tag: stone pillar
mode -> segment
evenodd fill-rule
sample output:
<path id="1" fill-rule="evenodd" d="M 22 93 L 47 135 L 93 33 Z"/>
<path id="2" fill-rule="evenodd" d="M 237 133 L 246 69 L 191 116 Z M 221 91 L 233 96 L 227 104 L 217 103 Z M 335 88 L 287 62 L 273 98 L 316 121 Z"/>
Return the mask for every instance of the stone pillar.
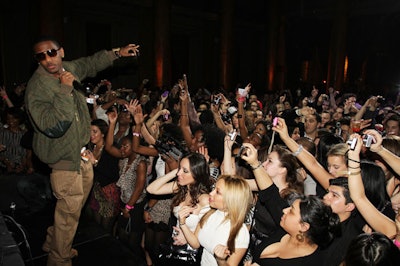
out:
<path id="1" fill-rule="evenodd" d="M 233 83 L 232 78 L 233 56 L 234 58 L 233 49 L 233 29 L 234 7 L 234 1 L 228 0 L 221 0 L 221 32 L 220 63 L 220 83 L 223 84 L 226 90 L 233 90 L 232 85 Z"/>
<path id="2" fill-rule="evenodd" d="M 333 85 L 336 90 L 340 90 L 342 89 L 344 74 L 344 66 L 345 58 L 347 26 L 347 0 L 337 0 L 336 3 L 333 21 L 333 24 L 331 36 L 328 66 L 327 77 L 327 88 Z"/>
<path id="3" fill-rule="evenodd" d="M 154 28 L 155 36 L 155 72 L 155 85 L 160 87 L 163 85 L 171 84 L 171 47 L 170 26 L 171 0 L 158 0 L 154 1 L 155 7 L 155 30 Z"/>
<path id="4" fill-rule="evenodd" d="M 272 91 L 276 89 L 275 87 L 275 80 L 277 56 L 277 47 L 278 41 L 277 41 L 279 30 L 279 0 L 271 0 L 268 4 L 268 21 L 267 26 L 268 24 L 267 43 L 267 71 L 266 75 L 267 77 L 267 87 L 266 85 L 268 91 Z"/>

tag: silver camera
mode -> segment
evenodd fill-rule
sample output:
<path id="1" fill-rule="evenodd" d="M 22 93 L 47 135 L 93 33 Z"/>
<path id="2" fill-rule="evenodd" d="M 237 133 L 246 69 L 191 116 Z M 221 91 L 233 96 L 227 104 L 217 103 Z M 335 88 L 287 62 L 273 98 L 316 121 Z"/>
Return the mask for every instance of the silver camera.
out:
<path id="1" fill-rule="evenodd" d="M 236 131 L 232 131 L 234 132 L 229 132 L 228 135 L 229 136 L 231 141 L 234 141 L 236 137 L 237 133 Z"/>
<path id="2" fill-rule="evenodd" d="M 222 97 L 220 96 L 216 96 L 213 101 L 214 101 L 214 102 L 217 106 L 219 104 Z"/>
<path id="3" fill-rule="evenodd" d="M 362 140 L 363 140 L 363 144 L 366 148 L 370 148 L 371 144 L 375 143 L 375 140 L 373 136 L 369 135 L 363 135 Z M 353 150 L 354 150 L 357 144 L 357 138 L 353 138 L 355 139 L 349 140 L 348 139 L 347 144 L 350 145 L 350 149 Z"/>

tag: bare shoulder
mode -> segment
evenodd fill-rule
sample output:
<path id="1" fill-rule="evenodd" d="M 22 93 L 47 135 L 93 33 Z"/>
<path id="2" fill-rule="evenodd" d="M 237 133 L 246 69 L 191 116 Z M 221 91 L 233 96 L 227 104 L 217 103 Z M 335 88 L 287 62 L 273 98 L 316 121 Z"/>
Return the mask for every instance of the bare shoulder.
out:
<path id="1" fill-rule="evenodd" d="M 209 204 L 209 195 L 207 194 L 201 194 L 199 197 L 199 203 L 200 207 L 208 206 Z"/>

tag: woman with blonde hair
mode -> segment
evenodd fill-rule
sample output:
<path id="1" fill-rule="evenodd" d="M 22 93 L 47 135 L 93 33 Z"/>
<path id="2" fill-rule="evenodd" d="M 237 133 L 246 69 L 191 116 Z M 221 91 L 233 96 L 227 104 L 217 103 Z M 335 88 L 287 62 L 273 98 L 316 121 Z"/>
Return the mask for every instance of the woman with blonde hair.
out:
<path id="1" fill-rule="evenodd" d="M 210 194 L 209 199 L 211 210 L 205 214 L 199 223 L 194 233 L 186 226 L 186 218 L 194 209 L 191 207 L 182 208 L 179 213 L 180 227 L 190 245 L 196 248 L 202 246 L 204 247 L 201 261 L 201 265 L 205 265 L 209 266 L 216 265 L 239 265 L 248 247 L 250 239 L 249 233 L 244 221 L 253 201 L 251 189 L 243 177 L 232 175 L 223 175 L 219 177 L 214 189 Z"/>

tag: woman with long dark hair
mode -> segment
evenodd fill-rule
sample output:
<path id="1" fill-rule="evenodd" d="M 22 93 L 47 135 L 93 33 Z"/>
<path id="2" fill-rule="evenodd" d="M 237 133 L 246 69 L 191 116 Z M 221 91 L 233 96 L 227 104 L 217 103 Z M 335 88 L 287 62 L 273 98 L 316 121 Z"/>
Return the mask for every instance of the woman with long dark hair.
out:
<path id="1" fill-rule="evenodd" d="M 155 180 L 147 186 L 147 191 L 154 195 L 160 195 L 175 194 L 172 203 L 172 210 L 176 218 L 180 210 L 184 208 L 193 208 L 192 213 L 187 217 L 186 222 L 187 227 L 193 232 L 202 216 L 210 209 L 209 204 L 209 198 L 208 194 L 211 190 L 212 183 L 210 178 L 208 165 L 204 156 L 199 153 L 190 153 L 190 154 L 182 158 L 179 163 L 179 168 L 167 173 L 166 175 Z M 174 245 L 182 246 L 188 244 L 180 229 L 179 218 L 174 229 L 176 235 L 173 236 Z M 175 266 L 181 262 L 183 265 L 187 262 L 178 260 L 173 262 Z M 190 250 L 194 250 L 189 244 L 186 249 Z"/>

